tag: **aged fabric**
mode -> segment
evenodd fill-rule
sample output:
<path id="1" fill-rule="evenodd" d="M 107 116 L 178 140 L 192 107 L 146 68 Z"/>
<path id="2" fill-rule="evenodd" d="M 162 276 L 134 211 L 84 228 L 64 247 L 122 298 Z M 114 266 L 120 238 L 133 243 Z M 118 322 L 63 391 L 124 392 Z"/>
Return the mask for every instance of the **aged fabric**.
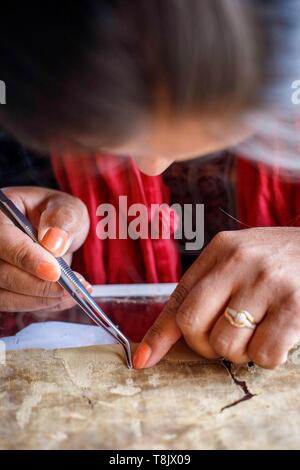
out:
<path id="1" fill-rule="evenodd" d="M 128 370 L 124 364 L 121 349 L 117 346 L 102 346 L 89 348 L 49 351 L 21 351 L 8 353 L 5 364 L 0 365 L 0 449 L 283 449 L 298 449 L 300 429 L 300 388 L 299 349 L 295 348 L 291 353 L 287 364 L 273 371 L 250 367 L 239 366 L 234 368 L 219 361 L 204 360 L 190 351 L 181 343 L 174 348 L 158 366 L 140 371 Z"/>

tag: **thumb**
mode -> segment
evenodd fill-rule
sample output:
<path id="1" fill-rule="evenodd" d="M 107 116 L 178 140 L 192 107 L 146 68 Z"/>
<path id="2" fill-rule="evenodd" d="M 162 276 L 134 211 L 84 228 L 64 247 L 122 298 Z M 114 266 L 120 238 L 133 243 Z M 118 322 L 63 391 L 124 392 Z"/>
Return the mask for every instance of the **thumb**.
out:
<path id="1" fill-rule="evenodd" d="M 89 230 L 89 218 L 86 206 L 81 200 L 65 193 L 60 192 L 55 194 L 48 199 L 40 218 L 38 229 L 38 237 L 40 244 L 56 257 L 60 257 L 66 254 L 67 252 L 72 253 L 80 247 L 85 240 Z"/>

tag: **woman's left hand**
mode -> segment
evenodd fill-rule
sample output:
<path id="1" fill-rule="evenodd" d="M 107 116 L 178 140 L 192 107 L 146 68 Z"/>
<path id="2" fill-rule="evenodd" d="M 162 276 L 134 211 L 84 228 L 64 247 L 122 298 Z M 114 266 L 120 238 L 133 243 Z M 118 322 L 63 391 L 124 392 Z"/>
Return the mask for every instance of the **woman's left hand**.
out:
<path id="1" fill-rule="evenodd" d="M 259 228 L 219 233 L 203 251 L 191 268 L 185 273 L 156 322 L 145 336 L 134 357 L 135 368 L 150 367 L 157 363 L 168 351 L 173 344 L 183 335 L 187 343 L 194 351 L 207 358 L 223 357 L 235 363 L 244 363 L 251 361 L 264 368 L 273 368 L 285 362 L 289 351 L 300 338 L 300 229 L 291 227 Z M 249 312 L 257 324 L 255 329 L 235 327 L 224 315 L 226 307 Z"/>

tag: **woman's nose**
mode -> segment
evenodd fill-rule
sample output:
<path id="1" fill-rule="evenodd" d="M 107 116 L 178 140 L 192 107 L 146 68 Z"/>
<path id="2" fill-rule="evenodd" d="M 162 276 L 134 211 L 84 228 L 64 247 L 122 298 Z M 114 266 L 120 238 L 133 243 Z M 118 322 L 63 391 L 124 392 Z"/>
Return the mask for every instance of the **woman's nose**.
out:
<path id="1" fill-rule="evenodd" d="M 156 176 L 162 173 L 173 163 L 173 159 L 169 158 L 159 157 L 148 156 L 144 156 L 142 157 L 135 157 L 135 160 L 140 170 L 145 174 L 151 176 Z"/>

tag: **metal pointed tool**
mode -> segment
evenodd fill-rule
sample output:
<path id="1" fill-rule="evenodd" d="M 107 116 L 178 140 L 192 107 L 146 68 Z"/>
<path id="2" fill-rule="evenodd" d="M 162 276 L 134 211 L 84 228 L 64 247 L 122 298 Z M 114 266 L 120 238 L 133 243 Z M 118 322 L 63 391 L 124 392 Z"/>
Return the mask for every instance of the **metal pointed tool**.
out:
<path id="1" fill-rule="evenodd" d="M 56 258 L 61 268 L 61 276 L 58 282 L 74 299 L 88 317 L 97 325 L 101 327 L 107 332 L 119 343 L 123 346 L 126 358 L 128 368 L 132 368 L 132 356 L 130 344 L 128 339 L 109 318 L 95 301 L 63 258 Z M 18 227 L 34 241 L 38 243 L 37 232 L 26 217 L 20 211 L 10 199 L 0 189 L 0 210 Z"/>

